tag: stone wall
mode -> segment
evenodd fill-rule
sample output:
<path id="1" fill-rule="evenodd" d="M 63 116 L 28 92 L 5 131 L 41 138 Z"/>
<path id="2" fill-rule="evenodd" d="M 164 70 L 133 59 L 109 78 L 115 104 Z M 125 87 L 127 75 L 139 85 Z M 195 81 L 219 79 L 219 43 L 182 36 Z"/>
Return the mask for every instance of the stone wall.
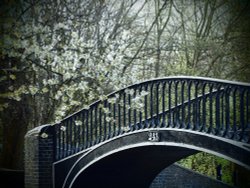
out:
<path id="1" fill-rule="evenodd" d="M 195 172 L 191 170 L 184 168 L 179 165 L 175 164 L 173 164 L 165 169 L 155 178 L 150 187 L 151 188 L 232 188 L 232 187 L 224 183 L 212 178 L 203 175 Z"/>

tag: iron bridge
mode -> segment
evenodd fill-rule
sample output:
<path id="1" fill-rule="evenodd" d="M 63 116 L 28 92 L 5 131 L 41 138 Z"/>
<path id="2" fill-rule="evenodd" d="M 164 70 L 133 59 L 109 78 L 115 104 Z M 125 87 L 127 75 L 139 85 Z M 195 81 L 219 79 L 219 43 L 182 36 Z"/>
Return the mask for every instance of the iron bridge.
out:
<path id="1" fill-rule="evenodd" d="M 128 183 L 122 182 L 125 177 L 139 187 L 148 186 L 152 180 L 162 169 L 180 159 L 200 151 L 204 151 L 230 160 L 250 170 L 250 84 L 209 78 L 197 77 L 179 76 L 151 80 L 135 84 L 110 94 L 57 123 L 53 125 L 54 161 L 53 167 L 54 179 L 54 187 L 78 187 L 82 185 L 93 187 L 103 185 L 121 187 L 133 186 Z M 143 178 L 147 177 L 151 181 L 141 183 Z M 155 161 L 153 166 L 151 161 Z"/>

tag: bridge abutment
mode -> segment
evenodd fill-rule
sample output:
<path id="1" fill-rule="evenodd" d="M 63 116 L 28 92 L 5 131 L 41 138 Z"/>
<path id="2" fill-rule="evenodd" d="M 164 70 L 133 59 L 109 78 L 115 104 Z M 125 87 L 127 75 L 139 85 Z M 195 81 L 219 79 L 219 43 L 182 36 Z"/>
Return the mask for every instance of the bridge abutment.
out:
<path id="1" fill-rule="evenodd" d="M 53 186 L 52 166 L 53 162 L 53 138 L 52 134 L 53 129 L 51 125 L 43 125 L 45 126 L 40 126 L 28 132 L 25 137 L 25 162 L 24 160 L 25 166 L 25 188 L 52 188 Z"/>

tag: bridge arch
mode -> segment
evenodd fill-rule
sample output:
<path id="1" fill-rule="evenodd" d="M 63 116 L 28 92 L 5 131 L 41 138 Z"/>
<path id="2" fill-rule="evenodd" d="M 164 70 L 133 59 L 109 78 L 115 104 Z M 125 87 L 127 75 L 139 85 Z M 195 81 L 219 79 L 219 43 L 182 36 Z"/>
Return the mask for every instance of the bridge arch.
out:
<path id="1" fill-rule="evenodd" d="M 127 133 L 106 141 L 90 148 L 90 150 L 82 155 L 74 164 L 70 170 L 64 182 L 63 187 L 70 187 L 75 188 L 84 181 L 85 186 L 98 187 L 105 185 L 107 187 L 114 185 L 117 187 L 126 187 L 136 185 L 136 187 L 147 187 L 161 170 L 167 166 L 183 158 L 201 151 L 213 154 L 220 157 L 227 159 L 244 167 L 250 170 L 250 151 L 249 144 L 245 144 L 241 142 L 235 141 L 204 133 L 189 130 L 172 128 L 151 128 Z M 126 177 L 126 182 L 121 181 Z M 111 163 L 112 160 L 112 167 L 108 168 Z M 92 176 L 96 178 L 92 181 Z M 114 175 L 118 179 L 114 180 Z M 112 180 L 108 178 L 112 176 Z"/>

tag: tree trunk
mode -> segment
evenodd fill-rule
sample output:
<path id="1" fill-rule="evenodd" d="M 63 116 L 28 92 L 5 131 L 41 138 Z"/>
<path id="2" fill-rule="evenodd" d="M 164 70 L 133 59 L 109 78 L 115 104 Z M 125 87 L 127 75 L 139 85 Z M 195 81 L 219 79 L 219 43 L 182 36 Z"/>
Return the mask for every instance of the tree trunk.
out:
<path id="1" fill-rule="evenodd" d="M 27 114 L 29 114 L 27 109 L 24 104 L 24 102 L 19 103 L 17 102 L 13 102 L 13 105 L 8 109 L 1 114 L 1 122 L 3 129 L 3 146 L 1 156 L 1 167 L 5 168 L 14 169 L 23 169 L 23 160 L 24 152 L 23 154 L 24 142 L 24 137 L 27 130 L 28 121 Z"/>

